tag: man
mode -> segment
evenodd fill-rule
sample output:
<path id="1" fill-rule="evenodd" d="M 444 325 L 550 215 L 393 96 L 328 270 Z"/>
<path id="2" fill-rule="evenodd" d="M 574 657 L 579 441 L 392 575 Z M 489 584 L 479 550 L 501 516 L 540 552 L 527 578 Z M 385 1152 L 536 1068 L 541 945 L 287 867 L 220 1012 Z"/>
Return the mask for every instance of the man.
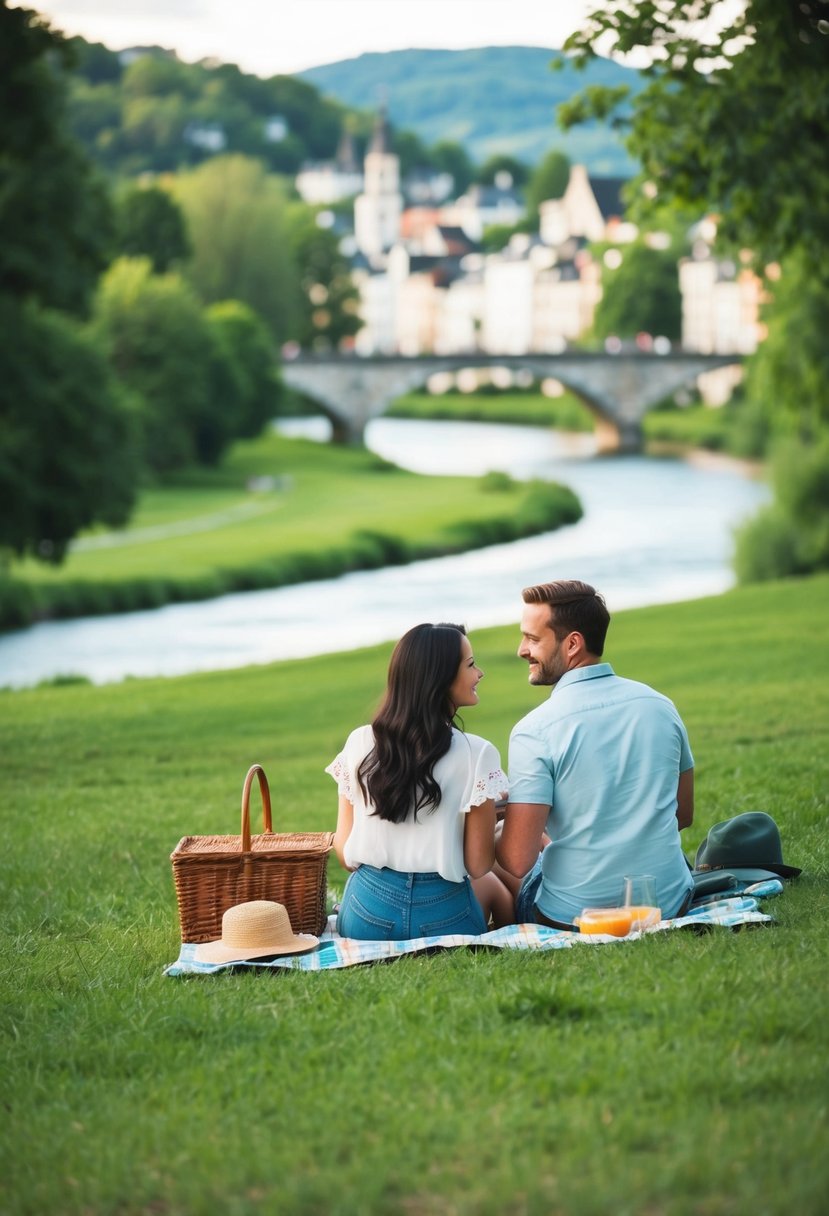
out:
<path id="1" fill-rule="evenodd" d="M 620 904 L 624 875 L 651 874 L 656 877 L 657 899 L 664 917 L 674 917 L 687 907 L 694 883 L 682 852 L 679 831 L 693 823 L 693 761 L 686 730 L 673 703 L 646 685 L 616 676 L 609 663 L 601 661 L 610 617 L 602 597 L 589 585 L 576 581 L 559 581 L 524 589 L 519 656 L 529 663 L 529 683 L 554 687 L 550 698 L 519 721 L 511 733 L 509 752 L 509 801 L 497 850 L 498 862 L 509 874 L 523 878 L 516 902 L 516 920 L 570 928 L 584 907 Z"/>

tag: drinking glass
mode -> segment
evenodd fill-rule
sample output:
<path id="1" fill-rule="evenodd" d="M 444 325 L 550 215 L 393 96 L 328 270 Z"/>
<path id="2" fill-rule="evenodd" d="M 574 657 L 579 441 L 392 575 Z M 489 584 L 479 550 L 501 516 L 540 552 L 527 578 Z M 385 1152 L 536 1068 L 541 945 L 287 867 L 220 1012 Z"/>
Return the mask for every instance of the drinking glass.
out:
<path id="1" fill-rule="evenodd" d="M 661 910 L 657 904 L 656 895 L 656 878 L 652 875 L 632 875 L 624 877 L 622 904 L 631 911 L 631 930 L 640 930 L 656 924 L 661 920 Z"/>

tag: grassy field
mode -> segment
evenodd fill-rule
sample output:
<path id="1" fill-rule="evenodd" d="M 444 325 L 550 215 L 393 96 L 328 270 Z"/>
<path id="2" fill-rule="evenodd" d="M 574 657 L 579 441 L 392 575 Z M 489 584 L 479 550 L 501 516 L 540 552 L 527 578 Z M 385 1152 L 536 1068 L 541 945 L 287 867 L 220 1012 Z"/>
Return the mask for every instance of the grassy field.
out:
<path id="1" fill-rule="evenodd" d="M 76 685 L 0 694 L 3 791 L 3 1132 L 0 1141 L 0 1210 L 9 1216 L 247 1216 L 254 1213 L 323 1216 L 607 1216 L 824 1216 L 829 1182 L 827 985 L 829 725 L 828 577 L 743 589 L 696 602 L 619 613 L 611 625 L 608 656 L 620 673 L 651 682 L 673 698 L 687 723 L 697 763 L 697 819 L 684 836 L 691 856 L 712 823 L 746 809 L 766 809 L 781 826 L 785 858 L 805 873 L 767 906 L 776 924 L 737 932 L 661 934 L 636 942 L 539 954 L 458 950 L 371 967 L 323 973 L 255 973 L 171 980 L 161 970 L 179 951 L 169 854 L 182 834 L 236 831 L 241 783 L 250 763 L 261 762 L 270 778 L 277 829 L 331 827 L 335 816 L 335 787 L 323 770 L 351 727 L 370 715 L 382 688 L 390 647 L 173 680 L 133 680 L 107 687 Z M 466 712 L 467 727 L 505 748 L 511 724 L 547 693 L 529 687 L 515 652 L 517 629 L 478 631 L 472 642 L 486 672 L 480 707 Z M 332 894 L 343 877 L 331 864 Z"/>
<path id="2" fill-rule="evenodd" d="M 576 395 L 567 390 L 558 398 L 548 397 L 539 392 L 504 392 L 493 394 L 474 393 L 470 394 L 453 392 L 441 395 L 432 395 L 425 392 L 415 392 L 401 396 L 387 412 L 389 417 L 460 420 L 552 427 L 574 431 L 593 431 L 595 424 L 594 416 Z"/>
<path id="3" fill-rule="evenodd" d="M 173 600 L 202 599 L 232 591 L 284 585 L 474 548 L 548 530 L 581 517 L 579 501 L 568 488 L 546 483 L 516 483 L 507 478 L 424 477 L 398 468 L 364 449 L 339 447 L 271 434 L 235 446 L 222 467 L 179 476 L 175 485 L 150 489 L 143 495 L 128 529 L 82 537 L 59 568 L 29 559 L 9 567 L 14 585 L 34 599 L 28 615 L 74 616 L 155 606 Z M 29 623 L 11 617 L 22 596 L 5 595 L 0 583 L 0 628 Z"/>

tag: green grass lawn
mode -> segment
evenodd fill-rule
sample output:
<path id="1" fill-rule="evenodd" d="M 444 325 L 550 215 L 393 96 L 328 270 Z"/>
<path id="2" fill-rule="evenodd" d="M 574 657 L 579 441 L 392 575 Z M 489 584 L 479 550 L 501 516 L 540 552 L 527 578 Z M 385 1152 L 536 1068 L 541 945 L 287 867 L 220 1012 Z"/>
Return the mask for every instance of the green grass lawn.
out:
<path id="1" fill-rule="evenodd" d="M 557 398 L 548 397 L 539 392 L 502 392 L 491 394 L 453 392 L 435 395 L 423 391 L 406 394 L 397 399 L 387 413 L 391 417 L 458 420 L 552 427 L 573 431 L 593 431 L 596 420 L 587 407 L 574 393 L 567 391 Z"/>
<path id="2" fill-rule="evenodd" d="M 0 761 L 3 777 L 3 1032 L 0 1209 L 11 1216 L 215 1216 L 229 1214 L 537 1216 L 824 1216 L 827 1199 L 829 1036 L 826 1008 L 828 948 L 829 577 L 741 589 L 697 602 L 618 613 L 611 626 L 608 655 L 619 673 L 650 682 L 672 697 L 687 723 L 697 764 L 697 817 L 684 837 L 691 857 L 712 823 L 744 810 L 766 809 L 781 826 L 785 858 L 805 873 L 767 906 L 776 924 L 738 932 L 663 933 L 635 942 L 544 953 L 455 951 L 352 970 L 166 978 L 161 971 L 179 952 L 170 853 L 182 834 L 236 831 L 242 782 L 250 763 L 262 763 L 271 783 L 276 829 L 326 829 L 335 823 L 335 787 L 323 770 L 352 726 L 368 718 L 382 689 L 390 647 L 177 679 L 130 680 L 101 688 L 80 684 L 0 694 Z M 467 728 L 491 738 L 504 754 L 511 724 L 547 693 L 527 686 L 514 627 L 476 632 L 472 644 L 486 672 L 480 707 L 466 712 Z M 344 878 L 332 862 L 332 893 Z"/>
<path id="3" fill-rule="evenodd" d="M 538 392 L 511 393 L 506 391 L 491 395 L 452 393 L 437 396 L 418 391 L 401 397 L 388 412 L 390 416 L 429 419 L 433 418 L 550 427 L 567 431 L 588 432 L 595 428 L 596 419 L 585 404 L 572 392 L 566 390 L 559 398 L 549 398 Z M 738 412 L 734 407 L 714 408 L 696 403 L 687 407 L 647 412 L 642 420 L 642 429 L 646 445 L 670 445 L 680 449 L 695 447 L 744 455 L 746 451 L 737 432 L 740 426 Z"/>
<path id="4" fill-rule="evenodd" d="M 467 549 L 551 529 L 579 518 L 582 510 L 570 488 L 546 483 L 520 483 L 501 476 L 496 486 L 485 477 L 425 477 L 400 469 L 362 448 L 345 448 L 271 434 L 235 446 L 220 470 L 203 470 L 180 476 L 174 485 L 150 489 L 142 497 L 127 530 L 83 536 L 58 568 L 31 559 L 10 565 L 11 584 L 0 581 L 0 627 L 18 626 L 39 615 L 74 616 L 154 606 L 172 600 L 201 599 L 231 591 L 285 585 Z M 258 491 L 247 488 L 254 479 L 270 479 L 269 488 Z"/>

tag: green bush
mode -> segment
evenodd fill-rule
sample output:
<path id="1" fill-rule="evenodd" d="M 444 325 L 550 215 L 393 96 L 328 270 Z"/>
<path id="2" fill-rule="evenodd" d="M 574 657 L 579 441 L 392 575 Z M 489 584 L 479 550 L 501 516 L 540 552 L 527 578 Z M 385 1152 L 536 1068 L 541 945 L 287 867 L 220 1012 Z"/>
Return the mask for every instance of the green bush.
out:
<path id="1" fill-rule="evenodd" d="M 515 481 L 508 473 L 500 471 L 491 470 L 481 477 L 480 482 L 481 488 L 486 492 L 492 492 L 499 493 L 512 490 L 515 486 Z"/>
<path id="2" fill-rule="evenodd" d="M 829 568 L 829 435 L 812 445 L 791 439 L 777 446 L 772 464 L 772 474 L 776 500 L 746 524 L 737 534 L 735 568 L 739 581 L 748 583 L 808 573 Z"/>

